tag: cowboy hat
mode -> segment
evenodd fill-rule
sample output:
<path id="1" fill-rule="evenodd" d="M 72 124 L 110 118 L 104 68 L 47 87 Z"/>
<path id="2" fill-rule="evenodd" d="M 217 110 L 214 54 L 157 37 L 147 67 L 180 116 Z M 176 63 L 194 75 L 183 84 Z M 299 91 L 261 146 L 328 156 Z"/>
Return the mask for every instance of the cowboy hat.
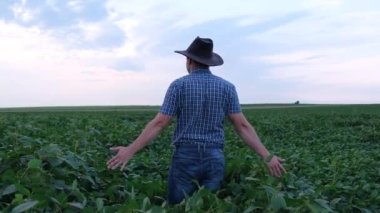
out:
<path id="1" fill-rule="evenodd" d="M 216 66 L 221 65 L 224 63 L 222 58 L 218 54 L 213 52 L 213 42 L 211 39 L 207 38 L 200 38 L 199 36 L 195 38 L 195 39 L 186 50 L 180 51 L 174 51 L 202 64 L 204 64 L 210 66 Z"/>

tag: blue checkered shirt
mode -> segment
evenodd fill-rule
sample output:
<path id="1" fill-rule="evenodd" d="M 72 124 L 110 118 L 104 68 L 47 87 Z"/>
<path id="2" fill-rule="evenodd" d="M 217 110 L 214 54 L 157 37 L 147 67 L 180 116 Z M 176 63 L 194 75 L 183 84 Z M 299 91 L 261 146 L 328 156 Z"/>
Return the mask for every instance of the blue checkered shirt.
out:
<path id="1" fill-rule="evenodd" d="M 188 75 L 173 81 L 167 91 L 162 107 L 159 111 L 163 114 L 177 117 L 177 123 L 173 138 L 173 144 L 176 145 L 180 143 L 211 143 L 224 144 L 224 131 L 223 126 L 225 117 L 229 114 L 241 112 L 239 101 L 234 85 L 223 79 L 214 75 L 207 69 L 199 69 L 193 71 Z"/>

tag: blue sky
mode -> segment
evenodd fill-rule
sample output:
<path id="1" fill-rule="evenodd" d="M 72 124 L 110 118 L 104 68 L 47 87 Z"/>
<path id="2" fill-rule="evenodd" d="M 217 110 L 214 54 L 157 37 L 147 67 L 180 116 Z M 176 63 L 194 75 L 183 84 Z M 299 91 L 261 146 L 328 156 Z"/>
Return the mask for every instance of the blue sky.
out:
<path id="1" fill-rule="evenodd" d="M 380 103 L 380 0 L 299 0 L 283 1 L 279 0 L 265 1 L 243 0 L 227 1 L 121 0 L 71 0 L 67 1 L 51 0 L 0 0 L 0 107 L 43 106 L 161 104 L 168 85 L 175 79 L 187 74 L 185 67 L 185 58 L 172 51 L 186 49 L 196 36 L 213 38 L 214 50 L 223 57 L 225 64 L 219 67 L 211 67 L 212 72 L 235 84 L 241 103 L 290 103 L 298 100 L 302 103 Z"/>

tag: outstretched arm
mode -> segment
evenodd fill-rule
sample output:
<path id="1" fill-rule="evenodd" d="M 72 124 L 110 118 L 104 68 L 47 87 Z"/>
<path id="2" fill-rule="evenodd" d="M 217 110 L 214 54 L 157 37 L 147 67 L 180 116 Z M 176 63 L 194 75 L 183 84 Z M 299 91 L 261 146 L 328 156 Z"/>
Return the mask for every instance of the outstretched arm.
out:
<path id="1" fill-rule="evenodd" d="M 123 170 L 128 161 L 132 158 L 134 154 L 143 148 L 151 141 L 158 136 L 161 131 L 167 126 L 169 125 L 171 120 L 172 116 L 165 115 L 159 112 L 154 119 L 150 121 L 139 136 L 133 143 L 126 147 L 123 146 L 113 147 L 110 149 L 118 153 L 107 162 L 108 169 L 115 169 L 120 166 L 122 171 Z"/>
<path id="2" fill-rule="evenodd" d="M 267 164 L 269 171 L 272 176 L 281 177 L 282 173 L 287 172 L 284 168 L 281 163 L 284 160 L 276 156 L 271 155 L 264 145 L 262 144 L 253 127 L 247 120 L 241 111 L 240 113 L 233 113 L 228 116 L 234 126 L 235 130 L 242 139 L 251 149 L 255 150 L 260 157 L 267 162 Z"/>

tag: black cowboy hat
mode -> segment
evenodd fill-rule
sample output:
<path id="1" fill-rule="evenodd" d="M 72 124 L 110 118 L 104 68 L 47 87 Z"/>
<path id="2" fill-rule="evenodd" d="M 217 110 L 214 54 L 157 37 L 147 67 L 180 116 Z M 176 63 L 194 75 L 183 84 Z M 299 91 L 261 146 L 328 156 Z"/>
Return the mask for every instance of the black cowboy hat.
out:
<path id="1" fill-rule="evenodd" d="M 210 66 L 216 66 L 221 65 L 224 63 L 222 58 L 218 54 L 213 52 L 213 42 L 211 39 L 207 38 L 200 38 L 199 36 L 195 38 L 195 39 L 186 50 L 180 51 L 175 51 L 175 52 L 183 55 L 189 58 L 202 64 L 204 64 Z"/>

